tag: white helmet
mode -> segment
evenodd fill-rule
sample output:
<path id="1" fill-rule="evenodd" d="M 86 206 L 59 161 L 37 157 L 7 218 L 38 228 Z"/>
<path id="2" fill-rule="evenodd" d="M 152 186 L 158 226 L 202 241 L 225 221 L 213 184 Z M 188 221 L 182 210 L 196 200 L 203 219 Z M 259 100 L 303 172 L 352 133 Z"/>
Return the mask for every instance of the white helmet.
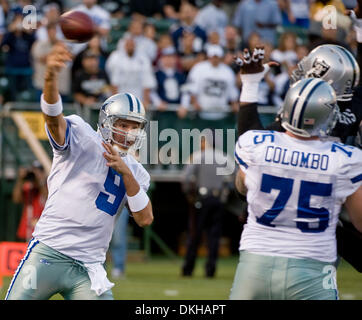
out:
<path id="1" fill-rule="evenodd" d="M 339 111 L 336 101 L 336 95 L 334 89 L 326 82 L 321 79 L 311 78 L 301 80 L 293 84 L 289 89 L 287 93 L 283 104 L 282 119 L 282 124 L 283 128 L 298 136 L 307 137 L 317 136 L 322 137 L 330 134 L 336 123 L 338 117 Z"/>
<path id="2" fill-rule="evenodd" d="M 320 78 L 331 84 L 335 91 L 338 101 L 348 101 L 352 99 L 353 93 L 353 88 L 358 85 L 360 76 L 360 68 L 354 56 L 346 49 L 337 45 L 327 44 L 325 45 L 321 45 L 312 50 L 311 52 L 298 63 L 298 68 L 293 73 L 291 77 L 293 83 L 294 82 L 306 78 Z"/>
<path id="3" fill-rule="evenodd" d="M 145 117 L 145 110 L 143 105 L 137 97 L 130 93 L 120 93 L 112 96 L 105 101 L 100 109 L 98 123 L 98 130 L 105 141 L 112 143 L 121 155 L 125 156 L 130 149 L 137 150 L 142 146 L 142 144 L 146 137 L 145 127 L 147 123 L 147 119 Z M 126 131 L 119 129 L 114 126 L 115 122 L 120 119 L 128 120 L 140 123 L 140 127 L 134 130 Z M 123 143 L 119 142 L 114 139 L 114 134 L 125 137 Z"/>

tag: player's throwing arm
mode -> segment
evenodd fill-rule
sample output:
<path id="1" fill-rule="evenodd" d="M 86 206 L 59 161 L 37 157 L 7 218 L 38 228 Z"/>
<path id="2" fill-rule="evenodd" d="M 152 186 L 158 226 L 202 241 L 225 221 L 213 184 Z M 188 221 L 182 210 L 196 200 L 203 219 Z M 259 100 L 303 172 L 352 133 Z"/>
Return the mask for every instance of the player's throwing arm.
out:
<path id="1" fill-rule="evenodd" d="M 65 134 L 67 125 L 62 113 L 63 108 L 58 89 L 57 81 L 58 79 L 58 75 L 61 69 L 66 66 L 66 63 L 72 60 L 72 56 L 63 43 L 59 42 L 54 47 L 47 59 L 44 83 L 44 91 L 42 97 L 41 96 L 42 101 L 41 105 L 47 127 L 56 143 L 59 145 L 63 145 L 65 141 Z"/>

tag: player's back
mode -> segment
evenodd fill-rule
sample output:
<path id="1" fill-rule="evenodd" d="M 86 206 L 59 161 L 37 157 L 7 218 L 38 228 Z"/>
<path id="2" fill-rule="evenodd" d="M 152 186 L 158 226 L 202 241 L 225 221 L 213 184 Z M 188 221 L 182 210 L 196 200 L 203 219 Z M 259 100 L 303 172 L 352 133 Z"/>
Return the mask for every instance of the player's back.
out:
<path id="1" fill-rule="evenodd" d="M 336 250 L 335 231 L 341 206 L 347 197 L 357 189 L 361 178 L 362 152 L 356 148 L 331 141 L 311 140 L 306 141 L 291 137 L 285 133 L 269 131 L 249 131 L 239 137 L 236 147 L 235 156 L 246 176 L 245 183 L 248 189 L 247 195 L 249 216 L 241 238 L 240 249 L 259 254 L 283 256 L 294 258 L 311 258 L 322 261 L 331 262 L 336 260 Z"/>

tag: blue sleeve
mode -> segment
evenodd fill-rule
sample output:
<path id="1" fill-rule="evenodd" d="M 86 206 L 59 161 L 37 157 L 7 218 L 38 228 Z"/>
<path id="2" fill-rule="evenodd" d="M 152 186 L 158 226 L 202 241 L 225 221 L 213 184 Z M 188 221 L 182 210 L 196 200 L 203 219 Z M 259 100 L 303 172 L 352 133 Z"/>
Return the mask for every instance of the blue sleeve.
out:
<path id="1" fill-rule="evenodd" d="M 233 18 L 232 23 L 235 27 L 240 28 L 242 27 L 242 2 L 240 2 L 240 3 L 237 7 L 235 14 Z"/>
<path id="2" fill-rule="evenodd" d="M 173 41 L 176 51 L 180 50 L 179 49 L 179 39 L 182 35 L 182 33 L 183 29 L 180 27 L 176 29 L 172 32 L 171 33 L 171 37 Z"/>
<path id="3" fill-rule="evenodd" d="M 252 164 L 253 160 L 253 154 L 255 147 L 253 142 L 254 132 L 252 131 L 248 131 L 239 137 L 236 143 L 234 156 L 236 161 L 240 168 L 244 171 L 249 168 L 250 164 Z"/>
<path id="4" fill-rule="evenodd" d="M 68 149 L 70 141 L 71 125 L 70 121 L 67 119 L 65 119 L 67 124 L 67 126 L 65 136 L 65 141 L 63 145 L 62 146 L 56 143 L 56 142 L 51 135 L 46 125 L 45 126 L 46 132 L 50 143 L 54 150 L 62 152 Z"/>
<path id="5" fill-rule="evenodd" d="M 4 36 L 0 45 L 0 47 L 4 46 L 5 45 L 10 45 L 12 43 L 13 39 L 12 39 L 13 37 L 11 33 L 10 32 L 6 32 Z"/>
<path id="6" fill-rule="evenodd" d="M 195 35 L 201 38 L 204 43 L 207 41 L 207 35 L 205 30 L 199 26 L 198 25 L 195 29 Z"/>

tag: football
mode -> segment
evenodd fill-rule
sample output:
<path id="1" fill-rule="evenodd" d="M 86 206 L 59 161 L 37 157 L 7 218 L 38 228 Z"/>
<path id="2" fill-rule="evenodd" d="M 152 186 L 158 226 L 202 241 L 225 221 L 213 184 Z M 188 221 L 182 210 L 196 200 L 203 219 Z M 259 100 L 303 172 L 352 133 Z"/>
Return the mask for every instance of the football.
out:
<path id="1" fill-rule="evenodd" d="M 86 13 L 79 11 L 68 11 L 60 16 L 59 24 L 64 35 L 66 39 L 76 42 L 80 43 L 89 41 L 95 34 L 95 27 L 92 20 Z"/>

